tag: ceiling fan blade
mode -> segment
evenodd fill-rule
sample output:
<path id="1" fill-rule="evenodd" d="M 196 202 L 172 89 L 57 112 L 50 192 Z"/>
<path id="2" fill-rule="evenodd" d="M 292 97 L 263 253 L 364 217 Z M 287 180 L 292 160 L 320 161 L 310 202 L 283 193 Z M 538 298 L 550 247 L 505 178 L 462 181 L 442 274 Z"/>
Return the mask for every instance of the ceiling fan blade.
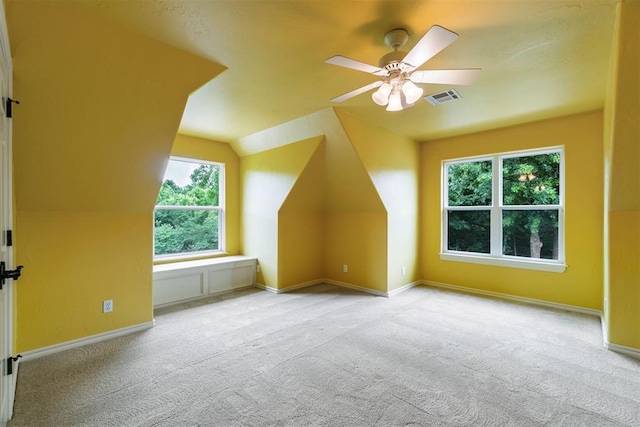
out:
<path id="1" fill-rule="evenodd" d="M 449 84 L 454 85 L 472 85 L 480 73 L 481 69 L 452 69 L 450 70 L 421 70 L 413 72 L 410 77 L 410 80 L 415 83 Z"/>
<path id="2" fill-rule="evenodd" d="M 370 84 L 354 90 L 339 96 L 333 98 L 329 101 L 336 102 L 342 102 L 346 100 L 366 92 L 370 90 L 381 86 L 383 81 L 377 81 Z"/>
<path id="3" fill-rule="evenodd" d="M 348 68 L 373 74 L 382 75 L 386 72 L 381 68 L 358 61 L 340 55 L 336 55 L 326 60 L 325 62 L 331 64 Z"/>
<path id="4" fill-rule="evenodd" d="M 449 45 L 458 38 L 458 34 L 437 25 L 433 25 L 422 38 L 411 50 L 402 61 L 415 69 L 419 67 Z"/>

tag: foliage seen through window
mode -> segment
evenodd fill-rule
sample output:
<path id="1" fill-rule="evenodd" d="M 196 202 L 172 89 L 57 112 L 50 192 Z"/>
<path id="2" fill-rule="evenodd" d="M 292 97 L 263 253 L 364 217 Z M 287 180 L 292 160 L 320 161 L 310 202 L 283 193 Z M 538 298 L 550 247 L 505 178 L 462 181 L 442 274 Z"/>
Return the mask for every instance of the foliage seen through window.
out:
<path id="1" fill-rule="evenodd" d="M 559 151 L 523 156 L 494 156 L 490 159 L 482 160 L 450 162 L 445 164 L 447 184 L 446 193 L 446 237 L 445 248 L 449 251 L 463 252 L 559 260 L 559 227 L 561 200 L 560 189 L 560 169 L 561 155 Z M 491 224 L 500 221 L 501 229 L 492 229 Z M 496 185 L 497 179 L 501 180 L 501 188 Z M 491 253 L 496 251 L 496 247 L 500 247 L 500 253 Z M 494 215 L 497 220 L 492 221 Z"/>
<path id="2" fill-rule="evenodd" d="M 220 234 L 220 227 L 222 212 L 220 205 L 220 181 L 224 170 L 223 165 L 171 159 L 157 199 L 155 213 L 154 249 L 155 255 L 163 255 L 189 253 L 203 251 L 216 251 L 221 249 Z"/>

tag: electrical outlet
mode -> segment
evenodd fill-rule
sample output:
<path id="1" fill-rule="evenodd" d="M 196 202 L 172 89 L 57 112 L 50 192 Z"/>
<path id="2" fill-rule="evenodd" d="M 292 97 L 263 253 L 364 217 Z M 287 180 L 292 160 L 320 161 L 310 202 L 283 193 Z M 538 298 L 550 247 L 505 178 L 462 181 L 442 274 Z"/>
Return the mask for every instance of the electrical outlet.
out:
<path id="1" fill-rule="evenodd" d="M 343 266 L 343 272 L 346 273 L 348 272 L 348 266 L 349 265 L 345 264 Z"/>
<path id="2" fill-rule="evenodd" d="M 258 272 L 258 274 L 261 270 L 260 265 L 256 265 L 256 272 Z"/>
<path id="3" fill-rule="evenodd" d="M 406 274 L 406 268 L 404 267 L 402 267 L 402 275 L 405 276 Z"/>
<path id="4" fill-rule="evenodd" d="M 113 301 L 111 300 L 104 300 L 103 303 L 103 313 L 108 313 L 113 311 Z"/>

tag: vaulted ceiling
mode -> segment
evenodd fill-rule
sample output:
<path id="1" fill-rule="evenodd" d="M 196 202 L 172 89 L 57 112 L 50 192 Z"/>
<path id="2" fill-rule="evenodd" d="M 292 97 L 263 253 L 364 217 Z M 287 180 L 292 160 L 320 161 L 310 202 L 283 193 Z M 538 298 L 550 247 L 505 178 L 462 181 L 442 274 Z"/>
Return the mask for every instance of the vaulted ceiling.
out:
<path id="1" fill-rule="evenodd" d="M 135 29 L 151 37 L 209 59 L 226 67 L 225 71 L 190 96 L 180 127 L 181 133 L 228 142 L 330 106 L 342 108 L 361 118 L 418 141 L 469 133 L 551 117 L 598 109 L 603 107 L 612 48 L 616 0 L 243 0 L 164 0 L 130 1 L 86 0 L 75 4 Z M 482 73 L 473 86 L 424 85 L 425 95 L 454 87 L 462 96 L 462 100 L 436 106 L 421 100 L 413 107 L 399 112 L 389 112 L 372 102 L 369 92 L 339 104 L 329 102 L 331 98 L 375 81 L 377 76 L 327 64 L 324 59 L 339 54 L 376 66 L 381 56 L 390 51 L 383 41 L 384 34 L 394 28 L 406 28 L 410 35 L 404 50 L 409 50 L 435 23 L 459 34 L 459 39 L 423 65 L 420 69 L 482 68 Z"/>

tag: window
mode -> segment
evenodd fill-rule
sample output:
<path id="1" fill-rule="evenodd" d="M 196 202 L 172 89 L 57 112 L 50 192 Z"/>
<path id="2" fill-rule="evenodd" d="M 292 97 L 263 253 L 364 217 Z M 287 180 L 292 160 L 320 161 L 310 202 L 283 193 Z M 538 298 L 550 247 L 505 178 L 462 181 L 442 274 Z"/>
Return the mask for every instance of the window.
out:
<path id="1" fill-rule="evenodd" d="M 174 257 L 184 255 L 197 255 L 224 251 L 224 209 L 224 164 L 172 157 L 168 164 L 157 200 L 154 215 L 154 253 L 156 257 Z"/>
<path id="2" fill-rule="evenodd" d="M 443 202 L 442 259 L 554 271 L 565 271 L 562 238 L 563 213 L 562 150 L 557 148 L 547 150 L 500 154 L 479 158 L 445 161 L 443 166 Z"/>

